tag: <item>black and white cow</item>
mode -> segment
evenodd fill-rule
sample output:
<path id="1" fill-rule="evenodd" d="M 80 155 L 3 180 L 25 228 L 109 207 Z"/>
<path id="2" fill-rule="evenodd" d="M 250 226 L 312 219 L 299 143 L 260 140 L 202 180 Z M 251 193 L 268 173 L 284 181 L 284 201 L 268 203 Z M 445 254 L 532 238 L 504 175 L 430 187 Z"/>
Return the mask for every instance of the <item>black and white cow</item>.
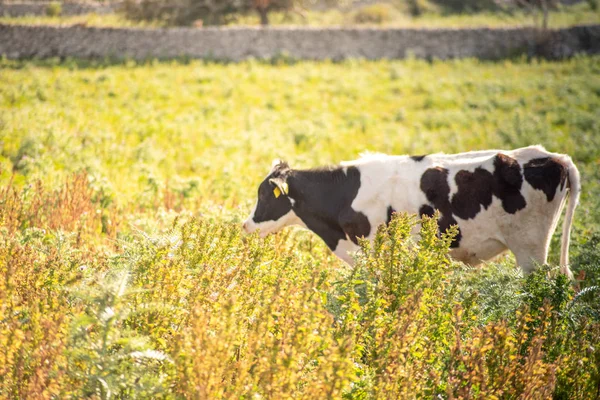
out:
<path id="1" fill-rule="evenodd" d="M 243 226 L 246 232 L 260 231 L 261 236 L 276 232 L 286 226 L 296 224 L 306 227 L 318 235 L 337 256 L 349 263 L 353 262 L 352 253 L 358 249 L 357 238 L 364 237 L 372 240 L 378 225 L 388 222 L 393 212 L 405 212 L 433 216 L 435 209 L 440 211 L 439 228 L 442 232 L 452 225 L 458 225 L 459 233 L 451 245 L 451 256 L 472 266 L 488 260 L 508 249 L 512 251 L 524 272 L 529 272 L 538 264 L 546 263 L 550 241 L 569 193 L 569 204 L 564 222 L 561 251 L 561 272 L 571 276 L 568 264 L 568 250 L 571 226 L 580 191 L 579 172 L 569 156 L 549 152 L 539 145 L 509 151 L 497 150 L 469 152 L 451 155 L 437 154 L 416 157 L 373 154 L 333 167 L 304 170 L 291 169 L 286 162 L 276 160 L 269 174 L 259 186 L 257 203 Z"/>

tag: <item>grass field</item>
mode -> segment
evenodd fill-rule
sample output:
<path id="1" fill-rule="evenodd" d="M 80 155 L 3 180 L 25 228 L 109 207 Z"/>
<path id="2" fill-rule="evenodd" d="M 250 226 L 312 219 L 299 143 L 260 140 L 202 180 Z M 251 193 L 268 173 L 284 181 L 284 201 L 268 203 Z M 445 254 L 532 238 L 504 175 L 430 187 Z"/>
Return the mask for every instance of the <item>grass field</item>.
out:
<path id="1" fill-rule="evenodd" d="M 447 14 L 437 11 L 431 10 L 416 18 L 403 10 L 387 5 L 377 4 L 362 9 L 345 11 L 334 9 L 326 11 L 274 12 L 269 14 L 270 24 L 276 26 L 375 26 L 405 28 L 444 28 L 487 27 L 539 26 L 541 22 L 540 15 L 521 11 L 503 12 L 486 12 L 459 14 Z M 107 27 L 156 27 L 165 25 L 160 21 L 145 22 L 128 19 L 123 15 L 118 14 L 100 15 L 93 14 L 74 16 L 48 16 L 0 17 L 0 23 L 12 24 L 55 25 L 79 25 Z M 586 2 L 569 6 L 564 6 L 549 13 L 549 26 L 553 28 L 600 23 L 600 8 L 593 9 Z M 261 24 L 257 13 L 235 15 L 226 25 L 246 25 L 255 26 Z"/>
<path id="2" fill-rule="evenodd" d="M 283 59 L 237 63 L 173 62 L 0 61 L 0 398 L 336 398 L 527 398 L 590 399 L 600 394 L 600 166 L 600 57 L 580 57 L 559 62 L 522 59 L 493 63 L 475 61 L 395 61 L 295 62 Z M 524 278 L 515 270 L 512 256 L 506 255 L 478 272 L 447 259 L 448 238 L 437 239 L 433 222 L 425 222 L 421 241 L 416 245 L 406 236 L 414 219 L 400 215 L 353 269 L 334 258 L 315 235 L 295 228 L 266 239 L 241 235 L 239 225 L 253 205 L 257 186 L 275 157 L 287 159 L 293 167 L 307 167 L 353 159 L 366 150 L 400 154 L 516 147 L 542 143 L 549 150 L 571 154 L 582 174 L 583 191 L 573 233 L 572 268 L 579 279 L 573 286 L 551 268 Z M 555 234 L 550 262 L 557 263 L 559 233 Z"/>

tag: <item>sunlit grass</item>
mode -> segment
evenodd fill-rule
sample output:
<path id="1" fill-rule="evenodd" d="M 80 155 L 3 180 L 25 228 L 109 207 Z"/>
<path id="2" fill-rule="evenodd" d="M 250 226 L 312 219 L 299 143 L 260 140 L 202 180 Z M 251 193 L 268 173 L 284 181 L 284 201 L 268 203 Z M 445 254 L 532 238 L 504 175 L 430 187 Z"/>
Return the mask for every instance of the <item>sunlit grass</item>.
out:
<path id="1" fill-rule="evenodd" d="M 163 25 L 158 21 L 149 22 L 129 20 L 119 13 L 111 14 L 98 14 L 92 13 L 90 14 L 68 16 L 26 16 L 16 17 L 0 16 L 0 24 L 7 24 L 43 25 L 73 26 L 71 25 L 98 27 L 135 27 L 139 28 L 148 27 L 160 27 Z"/>

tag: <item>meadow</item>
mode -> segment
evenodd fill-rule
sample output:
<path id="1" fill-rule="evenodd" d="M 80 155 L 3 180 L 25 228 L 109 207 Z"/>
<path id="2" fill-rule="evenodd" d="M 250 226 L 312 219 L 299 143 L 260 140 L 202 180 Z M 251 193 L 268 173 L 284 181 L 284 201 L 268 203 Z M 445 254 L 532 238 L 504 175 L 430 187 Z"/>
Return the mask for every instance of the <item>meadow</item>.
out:
<path id="1" fill-rule="evenodd" d="M 516 59 L 497 62 L 436 60 L 309 62 L 281 58 L 230 63 L 191 60 L 132 62 L 64 60 L 26 61 L 0 60 L 0 398 L 242 398 L 246 399 L 321 398 L 374 399 L 402 398 L 593 399 L 600 395 L 600 56 L 584 56 L 562 61 Z M 446 254 L 451 236 L 437 237 L 435 221 L 423 220 L 421 238 L 415 243 L 408 235 L 416 217 L 401 214 L 369 244 L 353 269 L 335 258 L 314 234 L 294 227 L 264 239 L 240 233 L 240 224 L 252 208 L 257 188 L 275 158 L 283 158 L 300 169 L 353 159 L 366 150 L 398 154 L 418 154 L 518 147 L 532 144 L 572 155 L 582 175 L 583 192 L 576 216 L 570 256 L 575 283 L 557 273 L 560 232 L 555 233 L 549 266 L 523 278 L 509 253 L 477 270 L 452 261 Z"/>

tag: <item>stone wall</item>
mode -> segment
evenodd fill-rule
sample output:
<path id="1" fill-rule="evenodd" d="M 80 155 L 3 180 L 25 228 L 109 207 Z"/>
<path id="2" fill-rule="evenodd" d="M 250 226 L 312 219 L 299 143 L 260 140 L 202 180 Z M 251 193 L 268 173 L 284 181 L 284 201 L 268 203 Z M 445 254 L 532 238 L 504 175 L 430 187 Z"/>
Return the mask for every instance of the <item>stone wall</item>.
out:
<path id="1" fill-rule="evenodd" d="M 487 28 L 467 29 L 353 29 L 337 28 L 322 29 L 316 28 L 252 28 L 248 27 L 195 29 L 191 28 L 153 29 L 112 28 L 6 25 L 0 24 L 0 54 L 10 58 L 78 57 L 85 58 L 109 57 L 138 59 L 187 57 L 196 58 L 209 58 L 236 61 L 251 57 L 260 58 L 269 58 L 284 54 L 300 59 L 333 59 L 356 58 L 377 59 L 384 58 L 395 59 L 410 56 L 442 59 L 472 57 L 483 59 L 498 59 L 522 54 L 546 56 L 552 58 L 572 56 L 577 53 L 600 53 L 600 25 L 583 26 L 553 30 L 542 33 L 532 28 L 492 29 Z"/>
<path id="2" fill-rule="evenodd" d="M 0 1 L 0 16 L 18 17 L 30 15 L 47 15 L 48 6 L 52 3 L 50 2 L 4 2 Z M 107 14 L 114 13 L 120 7 L 120 3 L 105 4 L 95 3 L 61 2 L 61 15 L 65 15 L 67 16 L 93 13 L 100 14 Z"/>

